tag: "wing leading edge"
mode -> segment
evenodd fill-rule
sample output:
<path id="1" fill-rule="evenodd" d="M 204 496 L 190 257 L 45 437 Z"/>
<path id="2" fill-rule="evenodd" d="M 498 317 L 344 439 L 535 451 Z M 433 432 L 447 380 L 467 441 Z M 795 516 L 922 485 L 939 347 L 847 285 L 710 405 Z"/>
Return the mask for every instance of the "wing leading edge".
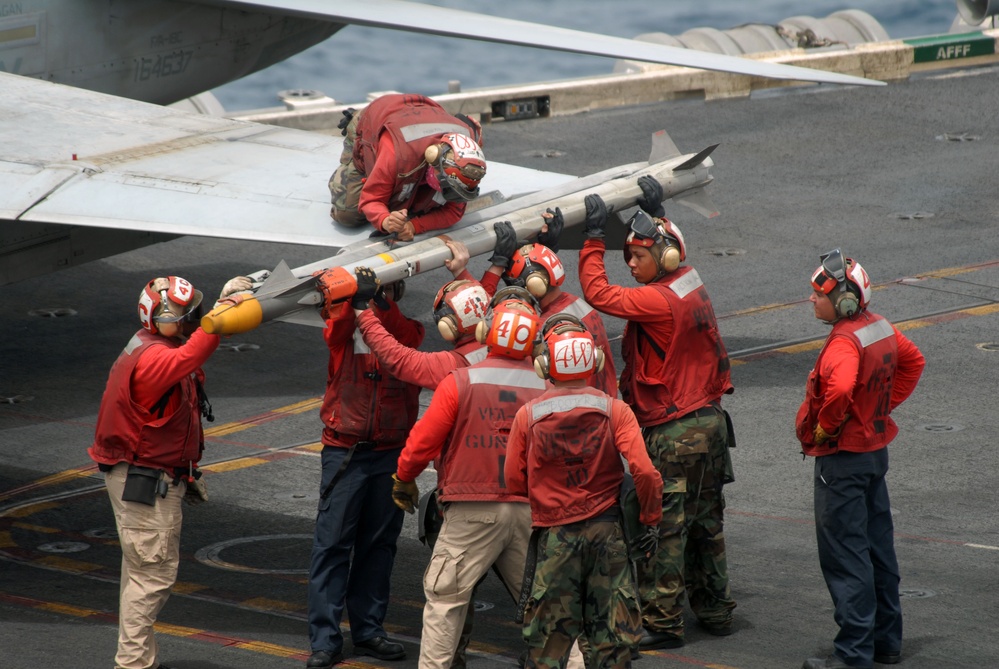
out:
<path id="1" fill-rule="evenodd" d="M 251 11 L 286 14 L 318 20 L 385 28 L 593 55 L 673 65 L 770 78 L 853 85 L 881 86 L 885 83 L 856 76 L 685 49 L 463 11 L 400 0 L 201 0 L 205 4 L 234 7 Z"/>
<path id="2" fill-rule="evenodd" d="M 368 237 L 370 229 L 348 229 L 330 224 L 328 178 L 339 161 L 343 139 L 315 133 L 195 114 L 0 72 L 0 135 L 6 138 L 0 145 L 0 220 L 70 225 L 150 232 L 341 247 Z M 565 182 L 574 177 L 491 162 L 483 187 L 510 195 Z"/>

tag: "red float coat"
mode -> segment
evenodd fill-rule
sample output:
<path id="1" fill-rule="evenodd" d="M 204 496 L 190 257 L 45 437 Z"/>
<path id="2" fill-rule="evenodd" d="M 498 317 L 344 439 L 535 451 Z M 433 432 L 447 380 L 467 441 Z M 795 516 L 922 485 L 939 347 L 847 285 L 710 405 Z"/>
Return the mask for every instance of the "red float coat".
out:
<path id="1" fill-rule="evenodd" d="M 418 415 L 420 387 L 397 380 L 383 370 L 356 328 L 353 307 L 347 302 L 334 309 L 323 335 L 330 350 L 326 391 L 320 415 L 324 425 L 322 440 L 323 445 L 348 448 L 360 441 L 376 442 L 375 450 L 389 450 L 401 447 Z M 393 302 L 388 311 L 377 310 L 378 316 L 389 330 L 404 344 L 415 347 L 422 341 L 424 330 L 421 323 L 405 317 Z"/>
<path id="2" fill-rule="evenodd" d="M 579 318 L 593 338 L 595 345 L 605 352 L 605 362 L 603 370 L 599 373 L 591 375 L 587 380 L 587 385 L 614 397 L 618 395 L 618 384 L 616 371 L 613 359 L 613 354 L 603 321 L 598 311 L 583 299 L 562 290 L 559 295 L 549 303 L 543 306 L 541 318 L 543 322 L 553 315 L 564 312 Z M 479 281 L 491 298 L 498 289 L 500 275 L 487 271 Z"/>
<path id="3" fill-rule="evenodd" d="M 551 385 L 537 377 L 530 359 L 516 360 L 490 354 L 485 360 L 473 366 L 456 370 L 440 383 L 425 414 L 412 430 L 398 461 L 397 474 L 402 481 L 413 481 L 426 467 L 430 461 L 436 459 L 440 501 L 473 501 L 528 502 L 523 493 L 515 494 L 508 490 L 504 479 L 503 462 L 506 455 L 507 439 L 515 414 L 528 401 L 540 395 Z"/>
<path id="4" fill-rule="evenodd" d="M 865 310 L 850 318 L 843 318 L 835 323 L 807 381 L 806 397 L 797 414 L 796 429 L 805 455 L 824 456 L 838 451 L 867 452 L 883 449 L 898 434 L 898 427 L 889 414 L 913 392 L 925 365 L 925 360 L 917 347 L 882 316 Z M 818 447 L 814 443 L 814 431 L 817 421 L 829 435 L 839 431 L 838 437 Z"/>
<path id="5" fill-rule="evenodd" d="M 218 336 L 208 334 L 198 328 L 186 342 L 139 330 L 124 348 L 111 369 L 99 411 L 94 442 L 87 452 L 96 463 L 112 466 L 121 462 L 160 469 L 172 473 L 177 469 L 187 470 L 197 464 L 202 454 L 203 440 L 197 384 L 203 382 L 204 376 L 201 366 L 216 349 L 220 340 Z M 166 399 L 162 411 L 154 408 L 165 395 Z"/>
<path id="6" fill-rule="evenodd" d="M 531 506 L 533 527 L 549 527 L 567 524 L 595 517 L 618 504 L 624 472 L 621 455 L 627 460 L 641 505 L 640 521 L 646 525 L 658 525 L 662 516 L 662 477 L 650 460 L 637 420 L 627 404 L 592 388 L 557 386 L 528 403 L 517 413 L 511 431 L 506 455 L 505 474 L 508 488 L 513 492 L 528 495 Z"/>
<path id="7" fill-rule="evenodd" d="M 438 103 L 424 96 L 407 94 L 392 94 L 378 98 L 362 110 L 357 122 L 353 158 L 355 166 L 364 177 L 358 208 L 372 225 L 379 230 L 385 217 L 392 211 L 406 209 L 417 234 L 428 231 L 450 227 L 461 218 L 465 210 L 465 202 L 448 202 L 426 182 L 425 149 L 449 132 L 471 136 L 470 128 L 444 110 Z"/>
<path id="8" fill-rule="evenodd" d="M 478 342 L 470 335 L 459 339 L 452 350 L 432 352 L 424 352 L 402 344 L 388 332 L 371 310 L 366 310 L 357 319 L 358 327 L 365 342 L 385 372 L 403 382 L 434 390 L 447 375 L 456 369 L 468 366 L 484 359 L 486 355 L 486 347 Z"/>
<path id="9" fill-rule="evenodd" d="M 620 381 L 621 397 L 632 407 L 642 427 L 657 425 L 683 416 L 719 400 L 722 394 L 731 393 L 730 364 L 707 292 L 696 271 L 687 265 L 647 285 L 636 287 L 611 286 L 608 282 L 603 262 L 603 240 L 586 240 L 580 254 L 580 279 L 586 300 L 601 312 L 628 320 L 622 349 L 625 365 Z"/>

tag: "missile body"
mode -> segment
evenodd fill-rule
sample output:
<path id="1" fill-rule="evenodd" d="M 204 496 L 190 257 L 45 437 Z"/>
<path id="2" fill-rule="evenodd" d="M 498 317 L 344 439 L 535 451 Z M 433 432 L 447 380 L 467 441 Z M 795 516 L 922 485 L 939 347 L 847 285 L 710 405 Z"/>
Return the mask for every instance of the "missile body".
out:
<path id="1" fill-rule="evenodd" d="M 328 268 L 341 268 L 335 299 L 348 299 L 354 294 L 353 270 L 360 266 L 370 267 L 384 284 L 442 267 L 453 256 L 445 243 L 450 240 L 464 242 L 471 256 L 492 252 L 496 242 L 493 223 L 509 220 L 520 239 L 534 238 L 545 222 L 541 215 L 549 208 L 561 208 L 566 229 L 580 225 L 585 219 L 584 196 L 593 193 L 600 195 L 606 204 L 609 214 L 633 207 L 643 194 L 637 183 L 639 176 L 650 175 L 663 186 L 664 199 L 673 199 L 710 217 L 717 214 L 702 189 L 714 180 L 709 171 L 714 162 L 708 156 L 715 146 L 696 154 L 680 155 L 664 130 L 653 136 L 653 148 L 650 161 L 619 166 L 552 188 L 487 207 L 466 216 L 455 226 L 430 237 L 408 243 L 394 243 L 376 238 L 346 247 L 336 256 L 291 270 L 283 262 L 272 272 L 259 272 L 254 278 L 264 279 L 254 296 L 235 306 L 222 305 L 202 318 L 202 327 L 208 332 L 231 334 L 251 330 L 263 322 L 276 319 L 309 324 L 322 324 L 315 307 L 325 301 L 317 290 L 313 273 Z"/>

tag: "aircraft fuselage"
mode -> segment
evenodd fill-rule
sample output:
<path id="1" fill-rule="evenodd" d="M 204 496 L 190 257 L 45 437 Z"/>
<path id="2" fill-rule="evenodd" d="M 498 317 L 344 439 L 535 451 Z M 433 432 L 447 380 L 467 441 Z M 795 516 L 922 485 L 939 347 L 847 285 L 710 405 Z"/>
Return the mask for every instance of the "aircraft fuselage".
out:
<path id="1" fill-rule="evenodd" d="M 22 0 L 14 2 L 0 1 L 0 71 L 8 72 L 157 104 L 168 104 L 185 99 L 269 66 L 322 41 L 344 26 L 339 24 L 274 15 L 255 13 L 168 0 Z"/>

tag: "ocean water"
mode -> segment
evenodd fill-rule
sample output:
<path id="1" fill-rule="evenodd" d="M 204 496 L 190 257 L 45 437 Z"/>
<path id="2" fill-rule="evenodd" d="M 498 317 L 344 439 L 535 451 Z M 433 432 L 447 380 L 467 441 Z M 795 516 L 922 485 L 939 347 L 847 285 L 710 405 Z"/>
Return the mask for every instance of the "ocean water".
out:
<path id="1" fill-rule="evenodd" d="M 610 59 L 381 29 L 347 26 L 325 42 L 290 59 L 213 91 L 228 111 L 278 106 L 277 92 L 287 89 L 316 89 L 341 102 L 363 101 L 370 91 L 395 90 L 433 95 L 447 92 L 449 80 L 459 80 L 464 90 L 491 86 L 587 76 L 612 72 L 614 61 Z M 841 9 L 859 9 L 870 13 L 894 39 L 947 32 L 957 13 L 955 0 L 798 0 L 552 0 L 426 0 L 429 4 L 628 38 L 647 32 L 662 32 L 675 35 L 696 27 L 711 27 L 723 30 L 747 23 L 774 24 L 789 17 L 802 15 L 823 18 Z"/>

